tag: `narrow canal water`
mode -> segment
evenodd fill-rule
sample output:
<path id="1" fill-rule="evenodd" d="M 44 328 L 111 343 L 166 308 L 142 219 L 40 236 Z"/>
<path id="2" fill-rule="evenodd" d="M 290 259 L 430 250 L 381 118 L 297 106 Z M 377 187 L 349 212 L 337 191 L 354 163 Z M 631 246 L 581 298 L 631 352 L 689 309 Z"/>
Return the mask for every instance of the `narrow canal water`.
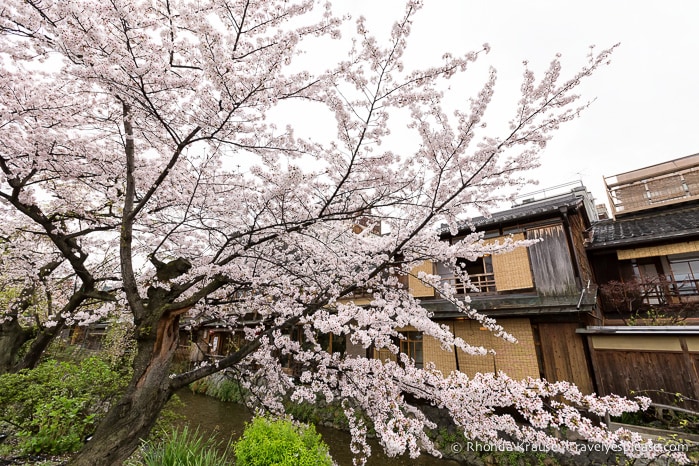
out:
<path id="1" fill-rule="evenodd" d="M 176 411 L 186 417 L 186 422 L 192 427 L 198 427 L 201 433 L 210 434 L 216 433 L 219 440 L 227 440 L 232 437 L 237 439 L 242 433 L 246 422 L 251 419 L 251 413 L 243 406 L 238 404 L 222 402 L 214 398 L 198 394 L 194 394 L 187 390 L 183 390 L 177 394 L 186 405 Z M 408 457 L 390 458 L 383 454 L 377 442 L 371 442 L 372 455 L 368 462 L 368 466 L 456 466 L 460 463 L 424 455 L 414 460 Z M 317 430 L 321 434 L 328 445 L 334 461 L 341 466 L 352 465 L 352 454 L 349 449 L 350 435 L 346 432 L 327 427 L 317 426 Z"/>

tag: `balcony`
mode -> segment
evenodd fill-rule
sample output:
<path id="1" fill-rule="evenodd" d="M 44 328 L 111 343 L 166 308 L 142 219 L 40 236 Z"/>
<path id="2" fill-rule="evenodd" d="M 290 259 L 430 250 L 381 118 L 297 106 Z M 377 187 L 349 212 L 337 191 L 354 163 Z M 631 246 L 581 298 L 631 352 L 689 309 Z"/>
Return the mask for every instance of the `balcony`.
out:
<path id="1" fill-rule="evenodd" d="M 587 287 L 571 289 L 564 293 L 556 294 L 544 294 L 533 288 L 513 290 L 498 290 L 496 284 L 494 273 L 469 274 L 470 284 L 452 275 L 441 275 L 442 281 L 450 284 L 456 291 L 457 295 L 463 296 L 468 295 L 471 307 L 490 316 L 527 316 L 534 315 L 589 312 L 597 304 L 597 287 L 593 285 Z M 435 295 L 435 299 L 424 299 L 421 303 L 423 307 L 434 313 L 434 317 L 438 319 L 464 316 L 449 300 L 447 300 Z"/>
<path id="2" fill-rule="evenodd" d="M 699 280 L 692 278 L 677 280 L 671 276 L 659 275 L 652 277 L 646 277 L 624 282 L 612 281 L 600 287 L 602 304 L 607 316 L 617 315 L 625 321 L 629 316 L 635 319 L 649 315 L 658 316 L 678 322 L 688 317 L 696 316 L 699 311 Z"/>
<path id="3" fill-rule="evenodd" d="M 496 293 L 497 291 L 494 273 L 481 273 L 479 274 L 469 274 L 470 283 L 466 282 L 459 278 L 452 275 L 442 276 L 442 281 L 448 283 L 455 288 L 457 294 L 469 294 Z"/>
<path id="4" fill-rule="evenodd" d="M 674 204 L 699 199 L 699 153 L 689 156 L 636 170 L 604 178 L 611 207 L 615 216 L 645 210 L 664 205 Z"/>
<path id="5" fill-rule="evenodd" d="M 649 305 L 667 305 L 694 302 L 699 302 L 699 280 L 695 279 L 675 280 L 670 276 L 660 276 L 651 280 L 647 280 L 636 282 L 638 286 L 637 295 L 637 299 L 643 303 Z"/>

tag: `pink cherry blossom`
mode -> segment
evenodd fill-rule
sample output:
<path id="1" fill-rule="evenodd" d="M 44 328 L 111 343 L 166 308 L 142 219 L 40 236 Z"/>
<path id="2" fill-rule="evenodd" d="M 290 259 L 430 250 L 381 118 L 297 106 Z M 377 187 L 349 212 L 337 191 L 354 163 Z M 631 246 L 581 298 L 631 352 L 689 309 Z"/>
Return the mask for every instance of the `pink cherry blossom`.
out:
<path id="1" fill-rule="evenodd" d="M 440 240 L 438 228 L 444 222 L 453 233 L 512 194 L 560 125 L 577 118 L 588 103 L 575 94 L 577 86 L 607 62 L 614 47 L 593 54 L 584 69 L 566 75 L 559 55 L 540 76 L 525 64 L 520 99 L 513 107 L 509 130 L 499 135 L 488 128 L 486 111 L 496 90 L 497 72 L 493 67 L 480 87 L 451 114 L 444 109 L 448 82 L 454 83 L 485 57 L 490 45 L 457 56 L 435 52 L 434 62 L 415 69 L 403 62 L 413 21 L 419 21 L 420 1 L 410 1 L 384 41 L 373 36 L 364 18 L 357 19 L 349 51 L 338 59 L 316 51 L 315 43 L 340 39 L 346 19 L 335 17 L 328 4 L 305 0 L 43 1 L 7 0 L 0 11 L 0 187 L 2 284 L 10 305 L 3 308 L 2 321 L 38 321 L 43 329 L 88 324 L 113 314 L 133 323 L 136 350 L 133 381 L 72 465 L 118 464 L 135 449 L 172 393 L 195 380 L 225 369 L 237 371 L 259 407 L 281 413 L 283 395 L 298 401 L 339 400 L 348 418 L 358 463 L 372 452 L 366 442 L 368 418 L 388 455 L 437 453 L 425 430 L 435 426 L 415 405 L 415 399 L 445 409 L 467 438 L 500 445 L 518 440 L 558 451 L 575 451 L 576 445 L 549 434 L 563 427 L 593 442 L 623 446 L 630 456 L 656 456 L 637 435 L 609 431 L 580 414 L 580 410 L 611 415 L 645 408 L 648 401 L 583 395 L 569 383 L 510 379 L 504 374 L 439 373 L 432 364 L 420 369 L 396 347 L 401 328 L 411 327 L 438 341 L 445 350 L 459 349 L 475 355 L 488 355 L 489 348 L 474 347 L 442 326 L 402 284 L 422 261 L 440 262 L 468 281 L 455 262 L 527 245 L 522 243 L 485 244 L 477 232 L 452 245 Z M 208 321 L 244 333 L 242 346 L 218 361 L 206 361 L 189 371 L 172 374 L 179 329 L 185 320 L 190 329 Z M 463 314 L 505 339 L 514 340 L 493 320 L 482 315 L 437 276 L 422 272 L 415 276 Z M 318 338 L 330 334 L 364 349 L 373 348 L 395 354 L 394 362 L 326 352 Z M 524 426 L 498 409 L 514 406 L 529 422 Z M 292 358 L 300 376 L 288 377 L 279 358 Z M 335 128 L 310 135 L 302 128 L 307 121 Z M 314 71 L 296 65 L 307 54 L 323 67 Z M 290 334 L 303 334 L 303 344 Z"/>

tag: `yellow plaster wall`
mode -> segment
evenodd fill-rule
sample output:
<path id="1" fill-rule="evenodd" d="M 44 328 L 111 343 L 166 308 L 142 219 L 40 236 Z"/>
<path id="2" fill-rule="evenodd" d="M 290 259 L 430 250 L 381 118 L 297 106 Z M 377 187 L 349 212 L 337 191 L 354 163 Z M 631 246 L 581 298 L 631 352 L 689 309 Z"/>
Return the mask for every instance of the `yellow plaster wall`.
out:
<path id="1" fill-rule="evenodd" d="M 662 256 L 666 255 L 679 254 L 699 251 L 699 241 L 691 241 L 650 247 L 637 248 L 633 249 L 617 250 L 617 255 L 619 260 L 623 260 L 630 259 L 648 257 Z"/>
<path id="2" fill-rule="evenodd" d="M 413 268 L 408 278 L 409 290 L 412 296 L 417 297 L 429 297 L 434 296 L 434 288 L 425 284 L 417 278 L 416 278 L 419 272 L 423 271 L 428 274 L 434 274 L 432 261 L 424 261 L 423 263 Z"/>

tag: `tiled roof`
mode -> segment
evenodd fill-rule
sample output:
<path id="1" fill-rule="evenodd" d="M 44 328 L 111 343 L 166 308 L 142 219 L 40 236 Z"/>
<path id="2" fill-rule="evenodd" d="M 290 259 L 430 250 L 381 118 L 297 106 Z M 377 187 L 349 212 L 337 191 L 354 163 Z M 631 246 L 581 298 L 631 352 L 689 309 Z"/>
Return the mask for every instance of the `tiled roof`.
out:
<path id="1" fill-rule="evenodd" d="M 675 238 L 686 238 L 699 236 L 699 204 L 694 204 L 664 209 L 644 211 L 618 218 L 599 221 L 592 226 L 592 240 L 587 249 L 605 248 L 613 246 L 639 244 Z"/>
<path id="2" fill-rule="evenodd" d="M 565 194 L 529 203 L 522 204 L 507 210 L 493 213 L 488 217 L 483 216 L 474 218 L 469 222 L 465 222 L 459 226 L 461 231 L 470 230 L 472 225 L 479 230 L 492 225 L 511 222 L 523 219 L 531 219 L 560 211 L 561 207 L 567 210 L 575 208 L 582 204 L 582 198 L 579 194 L 574 193 Z"/>

